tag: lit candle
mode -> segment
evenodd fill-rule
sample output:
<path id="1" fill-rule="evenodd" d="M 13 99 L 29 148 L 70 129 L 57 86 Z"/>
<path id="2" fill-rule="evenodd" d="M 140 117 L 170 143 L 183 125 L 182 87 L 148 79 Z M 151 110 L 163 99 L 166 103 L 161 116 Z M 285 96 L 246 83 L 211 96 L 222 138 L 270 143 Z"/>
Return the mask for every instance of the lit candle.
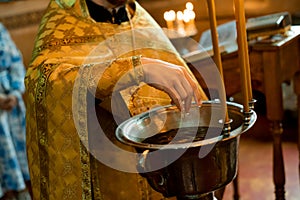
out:
<path id="1" fill-rule="evenodd" d="M 195 34 L 197 33 L 197 29 L 195 23 L 195 12 L 193 10 L 185 9 L 183 13 L 183 21 L 185 22 L 186 26 L 186 30 L 188 34 L 193 35 L 191 34 Z"/>
<path id="2" fill-rule="evenodd" d="M 171 30 L 175 29 L 174 28 L 175 16 L 176 15 L 174 10 L 169 10 L 171 11 L 166 11 L 164 14 L 164 18 L 167 24 L 167 28 Z"/>
<path id="3" fill-rule="evenodd" d="M 185 32 L 185 27 L 183 21 L 184 15 L 182 11 L 177 11 L 176 16 L 177 28 L 177 32 L 178 30 L 179 34 L 183 34 L 184 36 Z"/>
<path id="4" fill-rule="evenodd" d="M 187 25 L 190 21 L 190 15 L 189 10 L 185 9 L 183 13 L 183 20 Z"/>

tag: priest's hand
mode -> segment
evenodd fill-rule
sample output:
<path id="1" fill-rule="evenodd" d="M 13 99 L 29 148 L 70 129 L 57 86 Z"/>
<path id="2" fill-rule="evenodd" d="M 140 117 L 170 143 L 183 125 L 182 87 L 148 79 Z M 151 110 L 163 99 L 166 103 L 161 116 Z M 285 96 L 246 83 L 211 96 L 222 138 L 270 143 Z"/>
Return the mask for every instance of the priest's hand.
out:
<path id="1" fill-rule="evenodd" d="M 201 105 L 201 101 L 202 97 L 199 87 L 198 82 L 193 78 L 189 72 L 185 67 L 177 65 L 163 61 L 155 59 L 142 57 L 141 60 L 142 66 L 144 73 L 144 82 L 148 84 L 169 94 L 169 95 L 177 107 L 181 110 L 188 112 L 191 106 L 192 101 L 194 96 L 195 102 L 199 105 Z"/>

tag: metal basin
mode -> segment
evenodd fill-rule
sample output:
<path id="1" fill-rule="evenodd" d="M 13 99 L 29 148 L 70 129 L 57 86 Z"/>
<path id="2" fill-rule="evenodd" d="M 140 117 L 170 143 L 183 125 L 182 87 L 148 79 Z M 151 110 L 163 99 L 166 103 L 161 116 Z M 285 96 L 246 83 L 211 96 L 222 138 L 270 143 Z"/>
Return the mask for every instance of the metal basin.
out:
<path id="1" fill-rule="evenodd" d="M 137 161 L 137 166 L 138 170 L 142 176 L 146 177 L 150 185 L 157 191 L 161 193 L 166 197 L 170 197 L 175 196 L 179 199 L 198 199 L 224 186 L 233 180 L 236 174 L 238 153 L 239 136 L 250 128 L 256 120 L 256 115 L 253 111 L 246 124 L 241 105 L 233 103 L 227 103 L 229 116 L 232 121 L 230 125 L 231 131 L 226 135 L 223 134 L 224 123 L 222 123 L 222 106 L 212 102 L 204 102 L 201 107 L 192 107 L 189 115 L 182 117 L 182 113 L 174 106 L 169 106 L 161 107 L 131 118 L 123 123 L 117 128 L 116 133 L 118 140 L 127 145 L 135 147 L 137 151 L 141 153 Z M 174 132 L 177 133 L 175 137 Z"/>

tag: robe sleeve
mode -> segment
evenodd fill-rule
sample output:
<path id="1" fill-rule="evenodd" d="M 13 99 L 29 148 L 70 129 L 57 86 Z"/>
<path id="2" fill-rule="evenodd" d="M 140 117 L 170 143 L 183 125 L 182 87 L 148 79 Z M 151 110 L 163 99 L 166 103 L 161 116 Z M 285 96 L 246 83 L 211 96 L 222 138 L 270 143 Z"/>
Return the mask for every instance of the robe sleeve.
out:
<path id="1" fill-rule="evenodd" d="M 132 57 L 120 58 L 114 60 L 109 63 L 105 63 L 97 64 L 90 69 L 89 76 L 89 89 L 94 93 L 96 98 L 100 99 L 104 99 L 111 96 L 113 92 L 117 92 L 135 85 L 139 85 L 143 80 L 143 70 L 141 65 L 140 56 L 130 56 Z"/>

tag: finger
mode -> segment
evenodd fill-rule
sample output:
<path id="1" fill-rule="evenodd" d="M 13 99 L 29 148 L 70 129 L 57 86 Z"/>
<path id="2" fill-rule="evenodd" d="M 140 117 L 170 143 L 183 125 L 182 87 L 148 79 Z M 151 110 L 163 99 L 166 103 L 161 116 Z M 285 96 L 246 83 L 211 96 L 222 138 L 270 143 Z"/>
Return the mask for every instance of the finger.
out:
<path id="1" fill-rule="evenodd" d="M 177 107 L 182 111 L 185 111 L 186 105 L 186 104 L 190 104 L 190 102 L 186 102 L 187 98 L 191 93 L 192 95 L 191 87 L 189 87 L 189 84 L 187 80 L 183 79 L 184 76 L 180 76 L 179 78 L 173 80 L 173 83 L 169 87 L 171 95 L 173 94 L 173 97 L 170 98 L 175 99 Z"/>
<path id="2" fill-rule="evenodd" d="M 181 100 L 178 94 L 177 96 L 175 91 L 172 93 L 173 92 L 169 93 L 169 94 L 172 100 L 172 101 L 180 111 L 184 111 L 185 109 L 184 105 L 184 101 Z"/>
<path id="3" fill-rule="evenodd" d="M 184 107 L 186 112 L 189 112 L 191 106 L 192 100 L 192 98 L 194 94 L 193 89 L 187 80 L 183 79 L 178 85 L 177 83 L 175 87 L 181 98 L 184 103 Z"/>
<path id="4" fill-rule="evenodd" d="M 197 104 L 201 103 L 201 96 L 202 96 L 199 90 L 199 86 L 198 82 L 193 79 L 193 78 L 183 66 L 180 70 L 181 74 L 179 77 L 180 80 L 183 87 L 186 92 L 186 96 L 182 97 L 186 102 L 186 106 L 190 106 L 189 103 L 190 105 L 192 101 L 192 97 L 194 97 Z"/>
<path id="5" fill-rule="evenodd" d="M 190 90 L 192 89 L 189 86 L 188 88 L 188 83 L 185 81 L 184 83 L 180 82 L 178 82 L 174 83 L 174 87 L 176 91 L 180 97 L 181 100 L 184 101 L 185 101 L 185 100 L 189 94 L 191 94 Z"/>
<path id="6" fill-rule="evenodd" d="M 199 104 L 199 107 L 202 103 L 202 94 L 199 87 L 200 87 L 197 80 L 194 79 L 187 71 L 188 70 L 182 70 L 184 75 L 188 81 L 191 87 L 192 87 L 193 93 L 194 98 L 198 106 Z"/>
<path id="7" fill-rule="evenodd" d="M 178 93 L 175 89 L 166 89 L 165 92 L 167 92 L 172 100 L 173 102 L 177 107 L 180 111 L 184 111 L 185 107 L 184 109 L 184 102 Z"/>
<path id="8" fill-rule="evenodd" d="M 185 107 L 185 111 L 188 112 L 190 111 L 192 100 L 192 95 L 188 95 L 186 99 L 185 100 L 185 105 L 184 103 Z"/>
<path id="9" fill-rule="evenodd" d="M 194 93 L 194 98 L 198 106 L 201 106 L 202 104 L 203 96 L 202 95 L 202 91 L 201 93 L 200 88 L 197 88 Z"/>

